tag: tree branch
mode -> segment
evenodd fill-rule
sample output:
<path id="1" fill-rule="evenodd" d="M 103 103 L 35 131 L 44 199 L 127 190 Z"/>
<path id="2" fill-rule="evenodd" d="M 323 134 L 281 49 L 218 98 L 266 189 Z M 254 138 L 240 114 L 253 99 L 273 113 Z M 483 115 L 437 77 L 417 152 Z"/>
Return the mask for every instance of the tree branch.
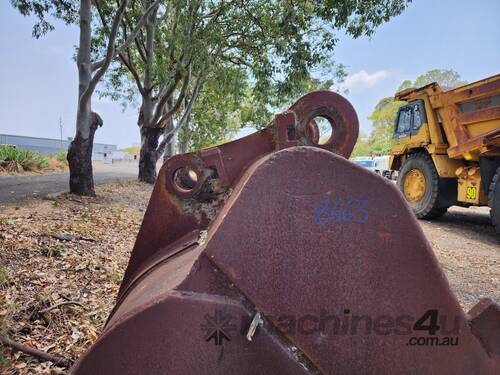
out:
<path id="1" fill-rule="evenodd" d="M 71 360 L 62 356 L 58 354 L 51 354 L 41 351 L 37 349 L 26 346 L 10 339 L 2 336 L 0 336 L 0 343 L 4 345 L 25 353 L 40 359 L 44 361 L 50 361 L 57 365 L 60 365 L 65 367 L 69 367 L 73 364 Z"/>
<path id="2" fill-rule="evenodd" d="M 110 40 L 110 44 L 108 44 L 108 49 L 111 45 L 111 49 L 113 53 L 109 59 L 109 62 L 118 54 L 122 52 L 129 47 L 129 46 L 135 39 L 140 30 L 147 20 L 151 12 L 159 5 L 162 0 L 155 0 L 145 11 L 142 15 L 135 27 L 121 46 L 117 48 L 114 48 L 114 37 L 111 44 L 111 37 Z M 92 70 L 98 69 L 105 65 L 108 61 L 108 55 L 105 58 L 93 64 L 92 65 Z M 119 18 L 118 21 L 119 23 L 123 14 L 121 14 L 118 18 L 118 11 L 114 21 L 115 21 Z M 129 0 L 125 0 L 123 2 L 127 4 Z"/>
<path id="3" fill-rule="evenodd" d="M 144 38 L 142 29 L 141 29 L 134 40 L 134 42 L 143 62 L 146 63 L 147 61 L 145 53 L 145 46 L 143 42 Z M 123 22 L 125 25 L 129 27 L 129 29 L 132 29 L 131 22 L 129 18 L 127 13 L 124 14 Z M 127 39 L 126 37 L 125 40 Z"/>
<path id="4" fill-rule="evenodd" d="M 129 52 L 127 49 L 127 55 L 126 55 L 122 53 L 119 54 L 120 59 L 127 68 L 133 77 L 136 83 L 138 89 L 141 95 L 145 95 L 147 93 L 146 92 L 142 84 L 141 79 L 134 65 Z"/>
<path id="5" fill-rule="evenodd" d="M 173 84 L 158 101 L 154 116 L 151 122 L 153 127 L 159 126 L 166 118 L 174 114 L 178 110 L 187 91 L 188 86 L 191 75 L 191 66 L 189 66 L 188 73 L 185 75 L 182 87 L 176 102 L 168 111 L 168 112 L 162 115 L 161 114 L 166 103 L 170 96 L 174 93 L 177 82 L 174 87 Z"/>
<path id="6" fill-rule="evenodd" d="M 177 124 L 173 129 L 168 132 L 164 134 L 163 138 L 157 149 L 158 159 L 162 155 L 166 147 L 175 135 L 181 128 L 189 117 L 194 103 L 195 102 L 200 91 L 203 85 L 203 79 L 200 77 L 198 77 L 194 89 L 188 104 L 185 109 L 183 115 Z"/>
<path id="7" fill-rule="evenodd" d="M 115 49 L 114 45 L 119 26 L 129 0 L 123 0 L 117 11 L 115 16 L 113 22 L 110 32 L 106 54 L 106 56 L 99 68 L 92 78 L 85 90 L 79 99 L 81 105 L 89 100 L 94 91 L 97 84 L 102 77 L 105 73 L 111 62 L 113 58 L 115 53 Z M 91 69 L 94 70 L 94 64 Z"/>
<path id="8" fill-rule="evenodd" d="M 141 95 L 145 95 L 145 91 L 144 89 L 138 73 L 134 65 L 132 58 L 130 54 L 130 49 L 127 48 L 126 55 L 123 52 L 119 54 L 119 58 L 128 69 L 136 82 L 139 91 Z M 95 4 L 102 24 L 105 29 L 109 34 L 109 25 L 108 27 L 102 8 L 101 10 L 100 2 L 96 0 Z M 126 11 L 120 23 L 122 28 L 123 34 L 124 39 L 127 39 L 127 25 L 125 19 L 127 16 Z M 138 52 L 141 53 L 141 51 Z"/>
<path id="9" fill-rule="evenodd" d="M 37 312 L 40 314 L 43 314 L 60 307 L 66 305 L 76 305 L 82 308 L 83 308 L 83 305 L 76 301 L 75 301 L 69 300 L 71 301 L 64 301 L 48 307 Z"/>

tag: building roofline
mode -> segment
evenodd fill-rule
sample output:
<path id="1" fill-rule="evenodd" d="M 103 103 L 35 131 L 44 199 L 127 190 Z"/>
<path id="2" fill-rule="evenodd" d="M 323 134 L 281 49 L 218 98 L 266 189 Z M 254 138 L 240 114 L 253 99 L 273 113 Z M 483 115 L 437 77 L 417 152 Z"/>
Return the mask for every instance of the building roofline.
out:
<path id="1" fill-rule="evenodd" d="M 61 139 L 53 138 L 38 137 L 28 136 L 18 135 L 10 134 L 0 133 L 0 136 L 5 136 L 16 137 L 33 139 L 48 140 L 52 141 L 56 141 L 61 142 Z M 118 146 L 114 144 L 110 144 L 98 143 L 94 142 L 93 144 L 96 145 L 113 146 L 118 147 Z M 63 139 L 62 141 L 65 142 L 71 142 L 72 140 Z"/>

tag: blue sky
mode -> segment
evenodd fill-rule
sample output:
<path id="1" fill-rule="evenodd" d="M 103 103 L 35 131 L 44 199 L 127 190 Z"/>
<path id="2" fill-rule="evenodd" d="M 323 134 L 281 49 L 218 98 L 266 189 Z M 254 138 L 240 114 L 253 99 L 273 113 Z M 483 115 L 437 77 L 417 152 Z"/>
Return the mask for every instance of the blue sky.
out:
<path id="1" fill-rule="evenodd" d="M 380 98 L 393 95 L 395 90 L 404 79 L 412 79 L 433 68 L 451 68 L 460 73 L 463 79 L 470 82 L 500 73 L 500 0 L 415 0 L 402 15 L 381 26 L 371 38 L 350 39 L 342 37 L 334 53 L 334 61 L 347 65 L 348 77 L 344 85 L 350 90 L 347 96 L 357 111 L 362 130 L 368 133 L 371 125 L 367 118 Z M 0 57 L 0 133 L 59 138 L 59 117 L 63 122 L 63 137 L 74 136 L 75 111 L 77 98 L 77 70 L 72 58 L 78 39 L 78 28 L 56 24 L 56 30 L 38 40 L 31 38 L 32 19 L 23 17 L 5 0 L 0 3 L 0 41 L 3 51 Z M 96 142 L 114 143 L 123 148 L 139 141 L 139 132 L 136 124 L 137 108 L 129 108 L 124 112 L 118 103 L 94 99 L 93 106 L 104 120 L 104 126 L 96 132 Z"/>

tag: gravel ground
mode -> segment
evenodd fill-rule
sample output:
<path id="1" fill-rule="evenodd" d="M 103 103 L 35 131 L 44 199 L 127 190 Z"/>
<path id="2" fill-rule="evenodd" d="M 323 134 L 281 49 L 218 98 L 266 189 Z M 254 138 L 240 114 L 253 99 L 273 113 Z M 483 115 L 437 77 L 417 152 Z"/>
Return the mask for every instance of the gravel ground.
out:
<path id="1" fill-rule="evenodd" d="M 476 304 L 479 298 L 491 298 L 500 304 L 500 236 L 496 235 L 489 219 L 489 207 L 474 207 L 468 208 L 452 207 L 442 218 L 432 221 L 419 221 L 447 276 L 452 288 L 457 295 L 463 308 L 467 311 Z"/>

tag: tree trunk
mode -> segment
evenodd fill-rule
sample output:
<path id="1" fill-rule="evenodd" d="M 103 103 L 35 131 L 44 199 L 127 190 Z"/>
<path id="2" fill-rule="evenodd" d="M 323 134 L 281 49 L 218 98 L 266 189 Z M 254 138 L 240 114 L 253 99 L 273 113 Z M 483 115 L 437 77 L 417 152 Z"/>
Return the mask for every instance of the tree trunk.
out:
<path id="1" fill-rule="evenodd" d="M 138 178 L 139 180 L 147 183 L 154 184 L 156 179 L 156 165 L 159 156 L 157 150 L 159 142 L 159 138 L 163 130 L 160 128 L 155 126 L 151 126 L 151 122 L 153 118 L 154 108 L 154 102 L 150 89 L 146 94 L 142 96 L 142 105 L 138 123 L 140 127 L 141 139 L 141 143 L 139 163 L 139 171 Z"/>
<path id="2" fill-rule="evenodd" d="M 163 160 L 164 162 L 174 155 L 175 151 L 176 135 L 174 135 L 171 140 L 165 147 L 163 155 Z M 164 131 L 164 135 L 167 134 L 173 130 L 174 130 L 174 121 L 172 116 L 168 121 L 166 126 L 165 127 Z M 170 99 L 167 104 L 166 109 L 167 110 L 169 110 L 172 106 L 172 99 Z"/>
<path id="3" fill-rule="evenodd" d="M 92 155 L 94 135 L 97 128 L 102 125 L 102 121 L 98 114 L 92 112 L 89 119 L 86 113 L 77 116 L 77 130 L 79 127 L 87 127 L 86 123 L 90 122 L 88 135 L 86 138 L 83 133 L 78 131 L 74 139 L 71 143 L 68 152 L 67 158 L 70 171 L 70 192 L 81 195 L 88 196 L 95 196 L 92 163 Z"/>
<path id="4" fill-rule="evenodd" d="M 140 128 L 141 134 L 141 144 L 139 166 L 139 173 L 138 178 L 139 180 L 147 183 L 154 184 L 157 176 L 156 171 L 156 164 L 158 160 L 158 154 L 157 150 L 159 138 L 162 129 L 143 126 Z"/>
<path id="5" fill-rule="evenodd" d="M 151 76 L 153 68 L 154 50 L 154 42 L 156 11 L 148 17 L 145 25 L 146 31 L 146 41 L 145 45 L 147 53 L 147 60 L 144 75 L 144 88 L 145 92 L 142 96 L 141 112 L 138 124 L 140 127 L 141 143 L 138 180 L 148 183 L 154 184 L 157 176 L 156 171 L 156 166 L 159 156 L 157 150 L 159 139 L 162 129 L 156 126 L 156 124 L 152 124 L 155 108 L 155 102 L 152 96 L 152 78 Z"/>
<path id="6" fill-rule="evenodd" d="M 75 138 L 71 143 L 68 152 L 67 159 L 69 164 L 70 174 L 70 192 L 81 195 L 91 196 L 95 196 L 92 166 L 92 153 L 94 133 L 98 126 L 102 126 L 102 121 L 98 115 L 92 112 L 90 97 L 82 98 L 92 79 L 91 55 L 91 0 L 82 0 L 80 3 L 80 38 L 77 58 L 77 62 L 79 77 L 79 91 L 78 100 Z"/>

